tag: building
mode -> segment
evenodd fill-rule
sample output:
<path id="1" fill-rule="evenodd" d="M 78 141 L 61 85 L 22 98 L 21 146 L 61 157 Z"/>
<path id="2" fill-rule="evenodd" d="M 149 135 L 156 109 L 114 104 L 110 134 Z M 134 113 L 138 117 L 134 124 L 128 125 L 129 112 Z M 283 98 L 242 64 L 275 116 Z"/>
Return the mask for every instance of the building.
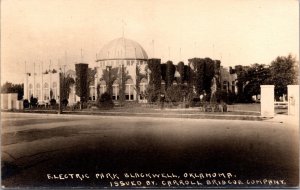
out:
<path id="1" fill-rule="evenodd" d="M 50 99 L 54 99 L 58 102 L 59 97 L 60 93 L 60 85 L 59 74 L 54 68 L 53 70 L 49 70 L 42 73 L 35 73 L 37 72 L 31 73 L 26 73 L 25 75 L 24 88 L 24 95 L 23 99 L 28 99 L 28 100 L 32 97 L 37 98 L 39 104 L 49 103 Z"/>
<path id="2" fill-rule="evenodd" d="M 161 75 L 157 80 L 161 85 L 159 88 L 163 93 L 167 85 L 176 85 L 180 77 L 183 84 L 187 86 L 190 83 L 196 91 L 198 86 L 188 76 L 188 72 L 203 68 L 202 76 L 197 76 L 203 80 L 201 86 L 204 87 L 199 93 L 204 89 L 210 91 L 212 77 L 217 81 L 218 89 L 224 90 L 228 92 L 237 92 L 236 84 L 237 74 L 232 69 L 228 70 L 219 65 L 222 63 L 218 60 L 196 58 L 190 59 L 188 65 L 180 64 L 176 66 L 170 61 L 162 65 L 159 59 L 148 59 L 148 55 L 144 49 L 139 43 L 129 39 L 122 37 L 113 40 L 104 45 L 98 54 L 96 61 L 97 65 L 94 69 L 87 69 L 93 72 L 92 79 L 88 78 L 89 88 L 89 100 L 95 101 L 104 93 L 108 91 L 108 87 L 112 85 L 111 92 L 114 101 L 120 100 L 120 94 L 124 93 L 124 97 L 126 101 L 131 101 L 146 102 L 145 94 L 151 78 L 150 76 L 152 72 L 150 69 L 151 63 L 155 62 L 160 71 Z M 60 92 L 60 76 L 58 71 L 54 70 L 48 70 L 42 73 L 26 73 L 24 85 L 24 99 L 37 98 L 40 105 L 47 104 L 52 98 L 59 102 Z M 75 85 L 73 84 L 69 93 L 68 103 L 71 105 L 81 100 L 76 96 Z M 76 78 L 76 71 L 69 70 L 63 74 L 74 79 Z M 173 81 L 166 80 L 166 72 L 174 74 Z M 205 73 L 209 73 L 207 69 L 214 70 L 215 76 L 207 77 Z M 108 85 L 110 81 L 111 85 Z"/>
<path id="3" fill-rule="evenodd" d="M 238 93 L 237 82 L 237 74 L 234 69 L 231 68 L 233 67 L 229 67 L 229 71 L 228 69 L 221 66 L 220 70 L 221 74 L 221 85 L 222 90 L 227 92 L 232 92 L 236 94 Z"/>
<path id="4" fill-rule="evenodd" d="M 108 85 L 108 79 L 104 76 L 108 74 L 111 75 L 111 79 L 113 84 L 112 94 L 113 100 L 118 100 L 120 97 L 120 93 L 119 95 L 121 81 L 122 79 L 126 80 L 125 83 L 125 100 L 130 101 L 138 100 L 142 102 L 144 98 L 139 95 L 145 92 L 148 82 L 148 78 L 146 74 L 148 56 L 146 52 L 140 44 L 132 40 L 123 37 L 115 39 L 104 45 L 99 54 L 97 54 L 97 61 L 98 65 L 95 79 L 95 83 L 91 91 L 96 97 L 106 92 Z M 140 91 L 138 95 L 136 88 L 137 80 L 137 75 L 141 74 L 145 76 L 139 81 Z M 122 76 L 122 67 L 127 77 Z M 97 90 L 97 85 L 99 88 L 99 94 L 94 92 L 98 91 Z"/>

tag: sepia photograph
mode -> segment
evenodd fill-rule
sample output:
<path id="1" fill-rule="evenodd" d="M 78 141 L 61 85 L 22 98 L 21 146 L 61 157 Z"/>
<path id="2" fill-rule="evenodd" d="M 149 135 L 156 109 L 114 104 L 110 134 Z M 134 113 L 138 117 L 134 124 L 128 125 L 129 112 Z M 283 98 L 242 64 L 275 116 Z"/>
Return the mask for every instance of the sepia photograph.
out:
<path id="1" fill-rule="evenodd" d="M 1 0 L 1 35 L 1 189 L 54 189 L 88 189 L 92 188 L 137 189 L 183 189 L 235 188 L 244 189 L 274 189 L 299 188 L 299 2 L 295 0 L 60 0 Z"/>

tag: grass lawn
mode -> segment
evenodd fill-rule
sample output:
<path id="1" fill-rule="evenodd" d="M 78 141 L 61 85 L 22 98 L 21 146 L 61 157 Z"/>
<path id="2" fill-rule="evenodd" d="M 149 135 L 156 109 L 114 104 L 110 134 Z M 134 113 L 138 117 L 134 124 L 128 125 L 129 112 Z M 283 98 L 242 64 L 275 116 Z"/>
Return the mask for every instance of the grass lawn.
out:
<path id="1" fill-rule="evenodd" d="M 207 112 L 201 111 L 200 107 L 181 108 L 165 104 L 164 109 L 161 109 L 160 105 L 148 104 L 139 104 L 134 102 L 130 102 L 121 107 L 122 106 L 116 106 L 112 109 L 98 109 L 97 107 L 93 107 L 88 109 L 78 110 L 79 109 L 73 110 L 64 110 L 70 112 L 74 111 L 78 113 L 81 111 L 86 114 L 90 113 L 94 114 L 101 113 L 110 113 L 114 112 L 114 113 L 137 114 L 143 113 L 148 114 L 153 114 L 153 116 L 159 114 L 193 114 L 226 115 L 249 115 L 260 116 L 260 103 L 246 104 L 239 104 L 227 105 L 227 112 Z M 27 110 L 24 112 L 35 112 L 52 113 L 56 113 L 56 109 L 35 109 L 33 110 Z M 276 108 L 275 111 L 276 114 L 287 114 L 287 109 L 280 109 Z"/>

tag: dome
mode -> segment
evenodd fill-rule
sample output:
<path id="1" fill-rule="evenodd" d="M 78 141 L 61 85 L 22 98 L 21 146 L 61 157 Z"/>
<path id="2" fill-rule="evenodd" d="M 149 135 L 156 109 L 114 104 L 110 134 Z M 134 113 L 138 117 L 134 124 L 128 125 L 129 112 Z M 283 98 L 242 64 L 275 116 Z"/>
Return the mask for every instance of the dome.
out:
<path id="1" fill-rule="evenodd" d="M 103 46 L 103 47 L 98 55 L 98 60 L 104 60 L 123 59 L 139 59 L 143 60 L 148 59 L 147 53 L 146 52 L 140 44 L 132 40 L 124 38 L 118 38 L 111 41 L 107 44 Z"/>

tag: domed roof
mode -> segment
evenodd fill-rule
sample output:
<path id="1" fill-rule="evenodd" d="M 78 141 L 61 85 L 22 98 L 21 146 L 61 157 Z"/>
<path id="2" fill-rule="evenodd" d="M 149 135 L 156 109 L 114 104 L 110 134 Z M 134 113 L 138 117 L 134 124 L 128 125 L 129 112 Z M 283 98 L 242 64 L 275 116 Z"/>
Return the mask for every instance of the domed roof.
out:
<path id="1" fill-rule="evenodd" d="M 107 44 L 103 46 L 103 47 L 98 55 L 98 60 L 118 59 L 148 59 L 148 57 L 146 52 L 140 44 L 132 40 L 124 38 L 120 37 L 122 38 L 118 38 L 111 41 Z"/>

